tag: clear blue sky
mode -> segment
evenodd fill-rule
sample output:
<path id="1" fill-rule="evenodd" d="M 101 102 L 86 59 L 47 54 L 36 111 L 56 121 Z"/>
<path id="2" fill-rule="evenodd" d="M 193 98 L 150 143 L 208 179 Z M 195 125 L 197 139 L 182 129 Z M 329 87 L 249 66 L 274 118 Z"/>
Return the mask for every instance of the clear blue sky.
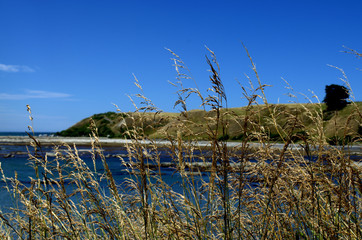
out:
<path id="1" fill-rule="evenodd" d="M 176 90 L 168 81 L 174 81 L 176 74 L 172 65 L 171 56 L 164 48 L 170 48 L 182 58 L 190 70 L 200 89 L 204 92 L 209 87 L 205 45 L 214 51 L 220 63 L 222 80 L 228 97 L 229 107 L 243 106 L 242 92 L 237 80 L 247 86 L 246 74 L 254 79 L 250 62 L 241 43 L 245 44 L 253 58 L 263 82 L 272 86 L 266 92 L 269 102 L 273 103 L 289 101 L 283 78 L 291 84 L 296 92 L 301 92 L 311 96 L 310 89 L 323 101 L 325 84 L 344 84 L 339 79 L 342 75 L 328 64 L 344 69 L 352 86 L 356 100 L 361 100 L 362 80 L 362 60 L 352 55 L 343 53 L 343 45 L 362 52 L 362 1 L 226 1 L 156 1 L 120 1 L 22 0 L 0 0 L 0 131 L 25 131 L 29 121 L 25 104 L 32 106 L 35 131 L 60 131 L 93 114 L 115 110 L 114 103 L 124 111 L 134 110 L 126 94 L 139 93 L 133 82 L 133 73 L 143 86 L 145 95 L 164 111 L 179 111 L 172 106 L 177 99 Z M 199 108 L 199 102 L 191 101 L 189 108 Z M 193 82 L 189 81 L 184 85 L 194 87 Z M 306 102 L 303 96 L 299 96 L 299 102 Z"/>

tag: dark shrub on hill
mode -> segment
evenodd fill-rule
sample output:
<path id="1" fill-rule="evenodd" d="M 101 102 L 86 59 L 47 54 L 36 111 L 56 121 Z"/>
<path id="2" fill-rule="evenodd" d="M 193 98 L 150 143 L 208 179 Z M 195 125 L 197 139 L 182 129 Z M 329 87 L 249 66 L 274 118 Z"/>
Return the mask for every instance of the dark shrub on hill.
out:
<path id="1" fill-rule="evenodd" d="M 326 103 L 327 107 L 327 111 L 331 111 L 343 109 L 348 103 L 347 100 L 349 97 L 349 93 L 347 88 L 343 86 L 334 84 L 330 84 L 332 85 L 327 85 L 325 88 L 326 95 L 323 101 L 324 102 Z"/>

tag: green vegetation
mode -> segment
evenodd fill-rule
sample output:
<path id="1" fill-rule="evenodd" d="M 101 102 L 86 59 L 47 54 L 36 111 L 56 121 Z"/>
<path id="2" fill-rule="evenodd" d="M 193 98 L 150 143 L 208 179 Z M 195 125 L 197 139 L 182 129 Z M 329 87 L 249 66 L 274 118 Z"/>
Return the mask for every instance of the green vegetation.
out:
<path id="1" fill-rule="evenodd" d="M 229 117 L 228 128 L 228 134 L 222 135 L 220 131 L 218 137 L 221 140 L 242 141 L 247 135 L 249 140 L 256 142 L 257 138 L 251 138 L 252 132 L 252 128 L 244 134 L 242 127 L 244 118 L 248 115 L 248 120 L 263 127 L 268 130 L 267 134 L 272 141 L 277 141 L 281 142 L 284 137 L 278 130 L 270 120 L 273 114 L 277 126 L 282 129 L 288 121 L 288 118 L 295 117 L 305 129 L 312 129 L 317 127 L 308 115 L 312 111 L 316 111 L 320 108 L 323 109 L 323 117 L 324 133 L 329 143 L 336 143 L 335 139 L 340 139 L 344 138 L 344 134 L 348 135 L 348 142 L 359 141 L 360 121 L 358 113 L 362 111 L 362 102 L 357 102 L 340 110 L 332 111 L 326 111 L 326 105 L 309 103 L 307 104 L 281 104 L 257 105 L 248 107 L 221 109 L 221 112 Z M 135 127 L 142 127 L 146 136 L 153 139 L 167 139 L 168 136 L 176 137 L 177 133 L 177 122 L 181 119 L 186 119 L 184 113 L 165 113 L 161 112 L 156 115 L 149 113 L 145 113 L 147 116 L 142 123 L 137 120 L 137 113 L 124 113 L 109 112 L 101 114 L 96 114 L 89 118 L 85 119 L 68 129 L 57 134 L 61 136 L 69 136 L 73 137 L 90 135 L 90 119 L 94 119 L 100 137 L 121 138 L 128 137 L 125 131 L 126 128 L 131 128 L 136 122 L 141 123 Z M 188 126 L 191 130 L 193 134 L 185 137 L 195 140 L 207 140 L 208 138 L 206 131 L 208 125 L 207 118 L 213 117 L 213 112 L 201 110 L 195 110 L 187 112 Z M 294 141 L 302 141 L 302 137 L 307 133 L 302 129 L 296 127 L 293 131 L 294 135 Z"/>
<path id="2" fill-rule="evenodd" d="M 93 166 L 88 166 L 79 155 L 77 149 L 66 145 L 55 147 L 55 158 L 42 155 L 40 143 L 35 139 L 29 152 L 29 159 L 38 177 L 23 185 L 17 178 L 8 178 L 3 174 L 3 183 L 14 201 L 14 207 L 10 213 L 0 213 L 0 236 L 5 239 L 256 239 L 362 239 L 362 164 L 353 160 L 346 141 L 358 141 L 361 124 L 361 103 L 354 103 L 328 117 L 329 121 L 324 121 L 324 106 L 318 103 L 308 104 L 273 105 L 268 103 L 264 93 L 265 86 L 261 82 L 253 61 L 251 61 L 256 79 L 256 88 L 249 91 L 242 89 L 248 103 L 244 108 L 230 109 L 225 108 L 227 101 L 214 53 L 210 51 L 211 60 L 207 59 L 210 69 L 211 91 L 204 97 L 197 88 L 185 88 L 178 81 L 180 102 L 184 110 L 181 114 L 158 113 L 150 100 L 140 94 L 143 110 L 132 113 L 94 115 L 92 119 L 85 119 L 77 126 L 87 126 L 91 133 Z M 100 145 L 98 136 L 99 126 L 106 126 L 113 131 L 117 130 L 131 141 L 125 145 L 128 154 L 119 159 L 130 175 L 124 183 L 116 183 Z M 174 172 L 181 178 L 179 183 L 167 184 L 162 173 L 161 154 L 166 152 L 174 167 Z M 198 111 L 187 111 L 186 100 L 191 93 L 201 98 L 203 109 Z M 179 80 L 191 78 L 185 73 L 179 71 L 187 69 L 180 58 L 172 52 Z M 169 139 L 170 145 L 160 147 L 154 140 L 157 136 Z M 329 146 L 326 139 L 335 137 L 345 148 Z M 242 141 L 237 147 L 227 147 L 226 140 L 232 138 Z M 192 139 L 207 139 L 210 144 L 208 148 L 201 147 Z M 270 143 L 276 139 L 283 143 L 280 149 L 272 148 Z M 256 141 L 263 143 L 254 148 L 249 141 Z M 103 170 L 96 169 L 96 162 L 103 163 Z M 292 150 L 291 146 L 297 140 L 300 147 Z M 99 185 L 102 180 L 107 182 L 106 190 Z M 182 190 L 176 191 L 176 184 Z M 141 144 L 147 140 L 149 145 Z M 196 168 L 195 163 L 202 167 Z"/>
<path id="3" fill-rule="evenodd" d="M 327 107 L 327 111 L 339 110 L 344 108 L 348 103 L 347 100 L 349 97 L 348 89 L 345 87 L 340 85 L 332 84 L 331 85 L 327 85 L 325 89 L 326 95 L 323 101 L 324 102 L 326 103 Z"/>
<path id="4" fill-rule="evenodd" d="M 96 114 L 88 118 L 84 119 L 68 129 L 57 133 L 57 135 L 67 137 L 73 137 L 90 136 L 91 132 L 90 127 L 91 118 L 97 124 L 99 136 L 104 137 L 108 137 L 112 138 L 117 137 L 122 137 L 123 135 L 122 129 L 119 120 L 126 115 L 113 112 L 109 112 L 101 114 Z"/>

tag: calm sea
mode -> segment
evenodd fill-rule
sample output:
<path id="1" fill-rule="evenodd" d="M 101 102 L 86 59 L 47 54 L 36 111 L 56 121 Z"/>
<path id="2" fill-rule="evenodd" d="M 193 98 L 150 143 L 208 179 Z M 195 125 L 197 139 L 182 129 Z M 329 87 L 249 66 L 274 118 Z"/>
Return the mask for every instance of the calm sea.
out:
<path id="1" fill-rule="evenodd" d="M 1 167 L 6 177 L 14 177 L 16 171 L 19 181 L 29 187 L 31 178 L 36 178 L 34 169 L 29 164 L 28 150 L 32 151 L 30 146 L 27 150 L 27 146 L 6 145 L 0 145 L 0 159 Z M 106 157 L 108 165 L 116 182 L 121 186 L 125 179 L 131 177 L 122 163 L 118 156 L 121 155 L 125 161 L 128 161 L 127 153 L 125 149 L 120 147 L 104 148 L 104 154 Z M 176 170 L 169 168 L 161 168 L 163 181 L 164 181 L 172 187 L 174 191 L 181 192 L 181 178 L 179 174 L 174 172 Z M 6 189 L 7 184 L 3 180 L 3 178 L 0 174 L 0 209 L 4 211 L 8 211 L 9 207 L 14 207 L 14 201 L 12 196 Z M 94 169 L 89 147 L 78 147 L 80 158 L 88 165 L 90 169 Z M 170 153 L 161 151 L 161 161 L 166 162 L 171 162 Z M 96 161 L 97 172 L 103 173 L 104 168 L 100 158 L 99 157 Z M 45 153 L 53 151 L 52 146 L 43 146 L 43 152 Z M 107 187 L 107 182 L 102 180 L 101 185 L 106 191 Z M 194 176 L 197 179 L 205 179 L 209 177 L 206 174 L 201 177 Z M 16 136 L 24 136 L 19 133 L 12 133 Z M 48 157 L 48 160 L 54 159 L 54 157 Z M 53 134 L 51 133 L 37 133 L 40 134 Z"/>
<path id="2" fill-rule="evenodd" d="M 0 132 L 0 136 L 28 136 L 28 135 L 25 131 L 23 132 Z M 54 136 L 55 134 L 55 132 L 35 132 L 34 135 L 37 136 Z M 27 132 L 31 133 L 30 131 Z"/>

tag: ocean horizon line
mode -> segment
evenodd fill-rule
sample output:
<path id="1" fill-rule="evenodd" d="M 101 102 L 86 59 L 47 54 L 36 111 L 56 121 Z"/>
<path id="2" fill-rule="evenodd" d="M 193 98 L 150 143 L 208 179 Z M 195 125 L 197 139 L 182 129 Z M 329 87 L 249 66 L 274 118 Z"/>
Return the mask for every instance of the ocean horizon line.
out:
<path id="1" fill-rule="evenodd" d="M 0 136 L 28 136 L 27 132 L 35 136 L 53 136 L 57 133 L 53 131 L 38 131 L 33 133 L 30 131 L 0 131 Z"/>

